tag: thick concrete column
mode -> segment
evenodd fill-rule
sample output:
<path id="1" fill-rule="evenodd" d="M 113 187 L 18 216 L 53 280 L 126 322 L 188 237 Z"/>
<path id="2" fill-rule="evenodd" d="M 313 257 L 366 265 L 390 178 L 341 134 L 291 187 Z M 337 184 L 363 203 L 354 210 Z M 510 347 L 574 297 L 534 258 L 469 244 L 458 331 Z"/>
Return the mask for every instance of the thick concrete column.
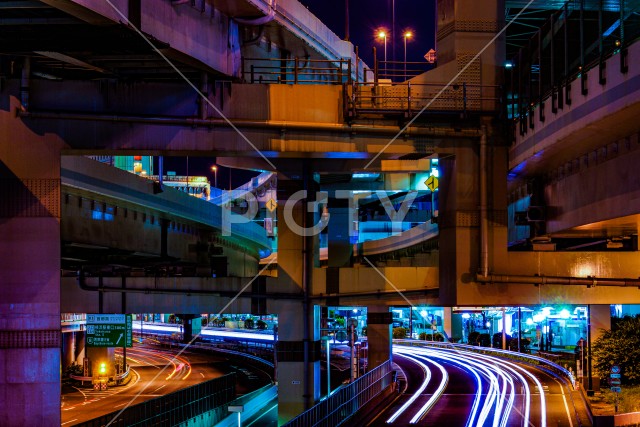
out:
<path id="1" fill-rule="evenodd" d="M 315 214 L 307 211 L 307 199 L 287 208 L 286 203 L 296 191 L 301 190 L 306 186 L 301 181 L 290 181 L 278 178 L 278 206 L 277 210 L 278 232 L 278 291 L 292 293 L 292 299 L 268 299 L 267 311 L 278 315 L 277 371 L 278 391 L 278 412 L 279 424 L 287 421 L 315 404 L 320 399 L 320 306 L 314 306 L 305 296 L 309 288 L 316 238 L 301 232 L 300 227 L 312 227 Z M 307 189 L 315 191 L 310 180 L 305 180 Z"/>
<path id="2" fill-rule="evenodd" d="M 194 336 L 200 334 L 202 326 L 202 320 L 200 315 L 196 314 L 181 314 L 180 316 L 183 320 L 183 343 L 190 343 Z"/>
<path id="3" fill-rule="evenodd" d="M 74 332 L 75 346 L 76 351 L 74 356 L 74 360 L 81 365 L 83 360 L 86 356 L 85 337 L 85 331 L 77 331 L 79 332 Z"/>
<path id="4" fill-rule="evenodd" d="M 60 293 L 60 152 L 62 145 L 51 133 L 39 134 L 31 130 L 20 120 L 15 117 L 15 110 L 20 107 L 16 97 L 9 95 L 20 93 L 14 82 L 3 91 L 0 112 L 0 286 L 0 399 L 0 417 L 2 426 L 60 425 L 60 346 L 61 338 Z"/>
<path id="5" fill-rule="evenodd" d="M 74 332 L 67 332 L 62 334 L 62 348 L 61 352 L 62 358 L 61 365 L 62 371 L 64 371 L 75 362 L 76 346 L 76 338 Z"/>
<path id="6" fill-rule="evenodd" d="M 331 198 L 328 205 L 329 207 L 330 220 L 328 228 L 328 265 L 330 268 L 335 267 L 352 267 L 352 260 L 353 246 L 350 240 L 350 233 L 353 220 L 349 214 L 348 199 L 343 199 Z"/>
<path id="7" fill-rule="evenodd" d="M 478 266 L 479 252 L 479 218 L 478 157 L 472 141 L 461 141 L 453 156 L 440 159 L 439 220 L 438 224 L 440 236 L 439 241 L 440 258 L 439 278 L 441 303 L 446 306 L 454 306 L 458 304 L 458 285 L 463 274 L 467 273 L 476 272 Z"/>
<path id="8" fill-rule="evenodd" d="M 587 326 L 588 330 L 587 343 L 589 352 L 590 352 L 594 342 L 602 335 L 604 330 L 611 330 L 611 316 L 610 305 L 589 305 L 589 317 L 587 320 Z M 593 361 L 590 354 L 588 356 L 588 362 L 587 370 L 588 374 L 585 386 L 590 394 L 594 390 L 600 390 L 600 379 L 593 373 Z"/>
<path id="9" fill-rule="evenodd" d="M 278 413 L 279 425 L 294 417 L 317 403 L 320 398 L 320 359 L 321 355 L 320 340 L 320 306 L 311 306 L 308 315 L 308 324 L 312 330 L 308 340 L 304 338 L 304 319 L 305 315 L 301 301 L 275 301 L 272 306 L 277 306 L 278 322 L 277 361 L 278 405 Z"/>
<path id="10" fill-rule="evenodd" d="M 442 321 L 443 323 L 442 327 L 446 337 L 450 339 L 458 333 L 458 331 L 461 331 L 461 320 L 459 314 L 453 315 L 451 307 L 443 307 L 443 317 Z"/>
<path id="11" fill-rule="evenodd" d="M 368 359 L 367 369 L 368 371 L 378 366 L 388 360 L 392 358 L 392 340 L 391 336 L 392 326 L 392 315 L 387 306 L 367 306 L 367 325 Z"/>

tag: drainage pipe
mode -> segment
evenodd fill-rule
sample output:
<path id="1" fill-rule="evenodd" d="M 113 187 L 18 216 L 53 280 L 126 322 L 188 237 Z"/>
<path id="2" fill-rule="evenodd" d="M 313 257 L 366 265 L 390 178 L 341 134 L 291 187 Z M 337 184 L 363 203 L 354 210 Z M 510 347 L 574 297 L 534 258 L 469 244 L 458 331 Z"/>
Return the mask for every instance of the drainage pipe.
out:
<path id="1" fill-rule="evenodd" d="M 151 287 L 142 288 L 121 286 L 121 287 L 103 285 L 103 276 L 98 276 L 99 286 L 92 286 L 88 285 L 83 271 L 79 271 L 78 282 L 80 289 L 87 291 L 100 292 L 101 295 L 106 292 L 137 293 L 154 294 L 209 295 L 223 297 L 262 298 L 291 299 L 299 300 L 303 298 L 303 294 L 273 293 L 265 293 L 243 292 L 240 295 L 238 290 L 219 290 L 213 289 L 209 290 L 203 289 L 183 289 Z"/>
<path id="2" fill-rule="evenodd" d="M 562 285 L 585 286 L 589 288 L 599 286 L 636 287 L 640 288 L 640 279 L 622 278 L 598 278 L 593 276 L 583 277 L 531 275 L 532 276 L 522 275 L 502 275 L 498 274 L 484 275 L 477 274 L 476 281 L 482 283 L 501 283 L 524 284 L 547 285 Z"/>

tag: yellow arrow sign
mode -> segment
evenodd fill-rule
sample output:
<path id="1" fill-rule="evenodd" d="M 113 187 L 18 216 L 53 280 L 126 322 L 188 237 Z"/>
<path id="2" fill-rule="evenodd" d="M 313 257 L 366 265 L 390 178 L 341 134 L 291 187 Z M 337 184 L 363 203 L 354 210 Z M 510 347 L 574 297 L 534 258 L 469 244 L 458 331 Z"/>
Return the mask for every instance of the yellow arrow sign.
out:
<path id="1" fill-rule="evenodd" d="M 432 175 L 424 182 L 427 187 L 433 192 L 434 191 L 438 188 L 439 182 L 438 178 Z"/>
<path id="2" fill-rule="evenodd" d="M 267 209 L 271 212 L 273 212 L 277 207 L 277 202 L 273 199 L 269 199 L 266 204 Z"/>

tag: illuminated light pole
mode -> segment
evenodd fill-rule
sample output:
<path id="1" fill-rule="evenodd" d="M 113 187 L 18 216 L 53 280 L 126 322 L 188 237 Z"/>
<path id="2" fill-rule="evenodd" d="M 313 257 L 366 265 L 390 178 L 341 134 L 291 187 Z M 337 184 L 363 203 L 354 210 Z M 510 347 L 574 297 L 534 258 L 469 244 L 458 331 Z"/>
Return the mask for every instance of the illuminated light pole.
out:
<path id="1" fill-rule="evenodd" d="M 214 173 L 214 187 L 217 188 L 217 171 L 218 169 L 216 165 L 215 165 L 211 167 L 211 169 Z"/>
<path id="2" fill-rule="evenodd" d="M 377 35 L 379 39 L 383 39 L 384 41 L 384 67 L 385 77 L 388 77 L 387 74 L 387 35 L 386 31 L 382 30 L 380 30 Z"/>
<path id="3" fill-rule="evenodd" d="M 404 43 L 404 76 L 405 82 L 407 79 L 407 39 L 411 39 L 413 35 L 411 31 L 406 31 L 403 35 Z"/>

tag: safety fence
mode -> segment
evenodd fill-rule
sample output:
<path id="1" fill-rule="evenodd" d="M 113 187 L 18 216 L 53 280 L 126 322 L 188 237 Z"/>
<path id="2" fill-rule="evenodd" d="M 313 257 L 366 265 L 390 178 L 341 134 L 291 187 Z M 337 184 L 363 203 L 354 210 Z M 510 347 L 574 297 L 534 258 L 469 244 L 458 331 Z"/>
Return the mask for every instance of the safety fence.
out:
<path id="1" fill-rule="evenodd" d="M 293 84 L 337 84 L 350 83 L 352 79 L 352 64 L 350 59 L 326 60 L 317 59 L 295 58 L 280 59 L 276 58 L 248 58 L 242 57 L 242 80 L 248 83 L 270 83 Z"/>
<path id="2" fill-rule="evenodd" d="M 419 112 L 424 108 L 427 112 L 436 111 L 458 112 L 464 115 L 471 111 L 482 111 L 491 112 L 500 110 L 502 101 L 501 88 L 496 85 L 486 85 L 470 84 L 465 82 L 453 84 L 441 83 L 413 83 L 408 81 L 400 83 L 368 82 L 355 83 L 353 87 L 353 94 L 350 105 L 352 116 L 369 112 L 405 112 L 409 116 Z"/>
<path id="3" fill-rule="evenodd" d="M 392 362 L 388 360 L 348 385 L 338 389 L 327 398 L 285 424 L 286 427 L 337 427 L 347 420 L 367 403 L 377 396 L 394 383 L 396 374 L 392 369 Z"/>
<path id="4" fill-rule="evenodd" d="M 208 412 L 215 412 L 213 419 L 221 420 L 228 415 L 226 405 L 235 398 L 236 374 L 232 373 L 166 395 L 131 406 L 123 410 L 113 412 L 76 425 L 83 427 L 97 427 L 108 426 L 119 427 L 150 426 L 174 426 Z"/>

